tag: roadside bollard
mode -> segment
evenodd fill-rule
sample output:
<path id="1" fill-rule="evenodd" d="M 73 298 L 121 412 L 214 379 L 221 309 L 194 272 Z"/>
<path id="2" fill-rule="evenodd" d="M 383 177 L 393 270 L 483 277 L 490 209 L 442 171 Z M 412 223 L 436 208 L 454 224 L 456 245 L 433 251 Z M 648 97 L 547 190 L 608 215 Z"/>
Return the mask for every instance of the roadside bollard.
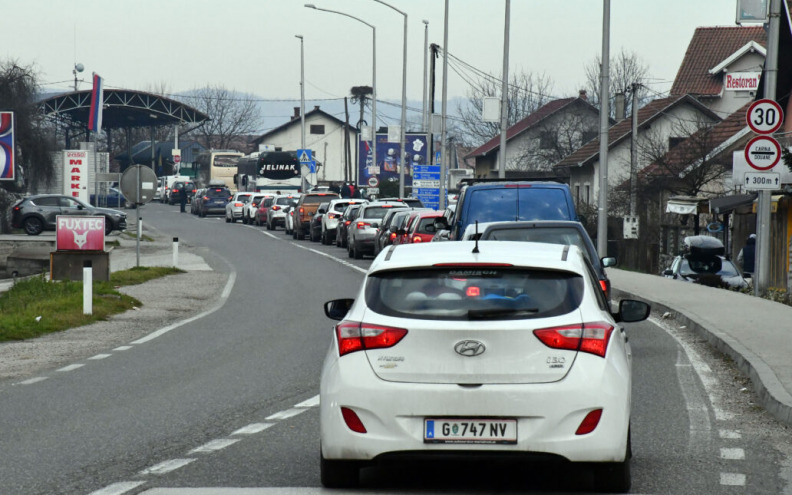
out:
<path id="1" fill-rule="evenodd" d="M 176 268 L 178 267 L 178 263 L 179 245 L 178 237 L 173 237 L 173 267 Z"/>
<path id="2" fill-rule="evenodd" d="M 85 260 L 83 263 L 83 314 L 88 315 L 92 314 L 92 260 Z"/>

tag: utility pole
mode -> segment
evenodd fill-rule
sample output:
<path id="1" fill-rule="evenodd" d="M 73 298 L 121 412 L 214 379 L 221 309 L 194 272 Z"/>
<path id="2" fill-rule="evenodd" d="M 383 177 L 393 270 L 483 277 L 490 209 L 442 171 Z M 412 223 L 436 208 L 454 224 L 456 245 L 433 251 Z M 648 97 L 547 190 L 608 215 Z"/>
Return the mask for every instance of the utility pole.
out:
<path id="1" fill-rule="evenodd" d="M 505 178 L 506 164 L 506 151 L 508 123 L 508 73 L 509 51 L 510 4 L 510 0 L 505 0 L 505 16 L 504 37 L 502 81 L 501 110 L 501 124 L 500 128 L 501 134 L 500 138 L 499 165 L 498 176 L 501 180 Z"/>
<path id="2" fill-rule="evenodd" d="M 754 295 L 759 296 L 764 294 L 769 285 L 770 273 L 770 232 L 771 210 L 771 190 L 761 190 L 759 193 L 757 209 L 757 224 L 756 228 L 757 236 L 756 256 L 755 261 L 757 278 L 754 284 Z M 770 17 L 767 41 L 767 47 L 764 80 L 764 98 L 772 100 L 776 100 L 780 20 L 780 0 L 770 0 Z"/>
<path id="3" fill-rule="evenodd" d="M 600 257 L 607 257 L 608 191 L 608 165 L 609 123 L 609 60 L 610 16 L 610 0 L 603 0 L 602 56 L 601 71 L 600 106 L 600 135 L 599 158 L 599 183 L 598 204 L 597 249 Z"/>
<path id="4" fill-rule="evenodd" d="M 447 103 L 448 59 L 448 33 L 449 11 L 449 0 L 445 0 L 444 19 L 443 63 L 442 88 L 442 106 L 441 145 L 440 189 L 439 192 L 439 210 L 442 211 L 446 208 L 446 189 L 447 191 L 446 177 L 449 161 L 446 147 L 447 135 Z"/>
<path id="5" fill-rule="evenodd" d="M 630 181 L 630 216 L 634 218 L 636 214 L 637 192 L 637 179 L 636 175 L 637 169 L 637 161 L 638 149 L 637 145 L 638 133 L 638 98 L 637 93 L 640 83 L 632 83 L 631 87 L 632 95 L 632 123 L 631 146 Z"/>

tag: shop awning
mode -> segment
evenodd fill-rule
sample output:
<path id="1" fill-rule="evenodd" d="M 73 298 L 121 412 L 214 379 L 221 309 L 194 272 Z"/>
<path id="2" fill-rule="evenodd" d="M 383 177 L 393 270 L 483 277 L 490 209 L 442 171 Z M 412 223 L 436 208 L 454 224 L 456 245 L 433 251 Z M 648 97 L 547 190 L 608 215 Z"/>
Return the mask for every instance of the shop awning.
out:
<path id="1" fill-rule="evenodd" d="M 756 198 L 758 194 L 744 194 L 740 195 L 733 195 L 714 198 L 709 200 L 710 213 L 721 214 L 725 214 L 730 213 L 734 210 L 742 206 L 746 206 L 752 203 Z"/>
<path id="2" fill-rule="evenodd" d="M 673 213 L 682 215 L 695 214 L 700 212 L 700 205 L 709 198 L 703 198 L 688 196 L 674 196 L 668 199 L 666 207 L 666 213 Z"/>

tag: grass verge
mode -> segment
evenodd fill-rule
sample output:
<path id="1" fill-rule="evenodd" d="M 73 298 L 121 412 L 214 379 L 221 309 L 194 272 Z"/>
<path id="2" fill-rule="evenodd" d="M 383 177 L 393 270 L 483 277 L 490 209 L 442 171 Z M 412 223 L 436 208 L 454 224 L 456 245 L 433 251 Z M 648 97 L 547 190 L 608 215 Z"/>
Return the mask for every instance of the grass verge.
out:
<path id="1" fill-rule="evenodd" d="M 121 293 L 114 289 L 122 286 L 135 285 L 160 277 L 184 272 L 172 267 L 135 267 L 131 269 L 112 273 L 110 281 L 93 281 L 92 315 L 83 315 L 83 283 L 79 281 L 50 281 L 43 276 L 30 278 L 19 282 L 7 292 L 0 294 L 0 342 L 22 340 L 89 324 L 98 321 L 106 320 L 113 315 L 122 313 L 142 304 L 136 299 Z"/>

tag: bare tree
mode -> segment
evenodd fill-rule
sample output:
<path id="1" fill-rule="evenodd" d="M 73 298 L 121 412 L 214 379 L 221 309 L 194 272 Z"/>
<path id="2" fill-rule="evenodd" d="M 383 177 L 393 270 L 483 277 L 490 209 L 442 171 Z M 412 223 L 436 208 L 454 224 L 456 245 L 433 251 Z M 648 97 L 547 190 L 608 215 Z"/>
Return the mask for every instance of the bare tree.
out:
<path id="1" fill-rule="evenodd" d="M 500 134 L 500 122 L 483 122 L 482 113 L 484 98 L 489 97 L 500 97 L 502 88 L 501 79 L 491 76 L 474 81 L 468 93 L 467 103 L 458 105 L 459 121 L 459 138 L 465 146 L 478 146 Z M 544 74 L 538 75 L 522 72 L 511 76 L 511 80 L 508 86 L 508 113 L 507 122 L 509 127 L 521 120 L 551 99 L 550 95 L 553 85 L 551 79 Z"/>
<path id="2" fill-rule="evenodd" d="M 576 150 L 583 144 L 596 136 L 598 131 L 599 119 L 595 113 L 586 111 L 578 106 L 556 117 L 545 120 L 539 126 L 538 139 L 524 141 L 520 147 L 518 156 L 507 164 L 507 170 L 532 171 L 549 171 L 553 165 Z"/>
<path id="3" fill-rule="evenodd" d="M 256 133 L 260 130 L 262 123 L 260 111 L 253 95 L 242 94 L 228 89 L 221 85 L 203 87 L 194 91 L 194 107 L 207 114 L 212 119 L 190 132 L 197 135 L 197 139 L 207 148 L 224 149 L 231 148 L 238 138 Z"/>
<path id="4" fill-rule="evenodd" d="M 609 92 L 610 98 L 609 103 L 610 115 L 618 119 L 624 116 L 616 116 L 613 101 L 616 94 L 629 94 L 633 83 L 646 85 L 649 73 L 648 66 L 633 52 L 628 52 L 623 49 L 615 56 L 611 56 L 609 67 Z M 589 102 L 599 109 L 600 103 L 601 73 L 601 56 L 599 55 L 585 67 L 587 93 L 590 95 Z M 631 100 L 627 98 L 625 104 L 625 110 L 629 116 L 631 105 Z"/>

